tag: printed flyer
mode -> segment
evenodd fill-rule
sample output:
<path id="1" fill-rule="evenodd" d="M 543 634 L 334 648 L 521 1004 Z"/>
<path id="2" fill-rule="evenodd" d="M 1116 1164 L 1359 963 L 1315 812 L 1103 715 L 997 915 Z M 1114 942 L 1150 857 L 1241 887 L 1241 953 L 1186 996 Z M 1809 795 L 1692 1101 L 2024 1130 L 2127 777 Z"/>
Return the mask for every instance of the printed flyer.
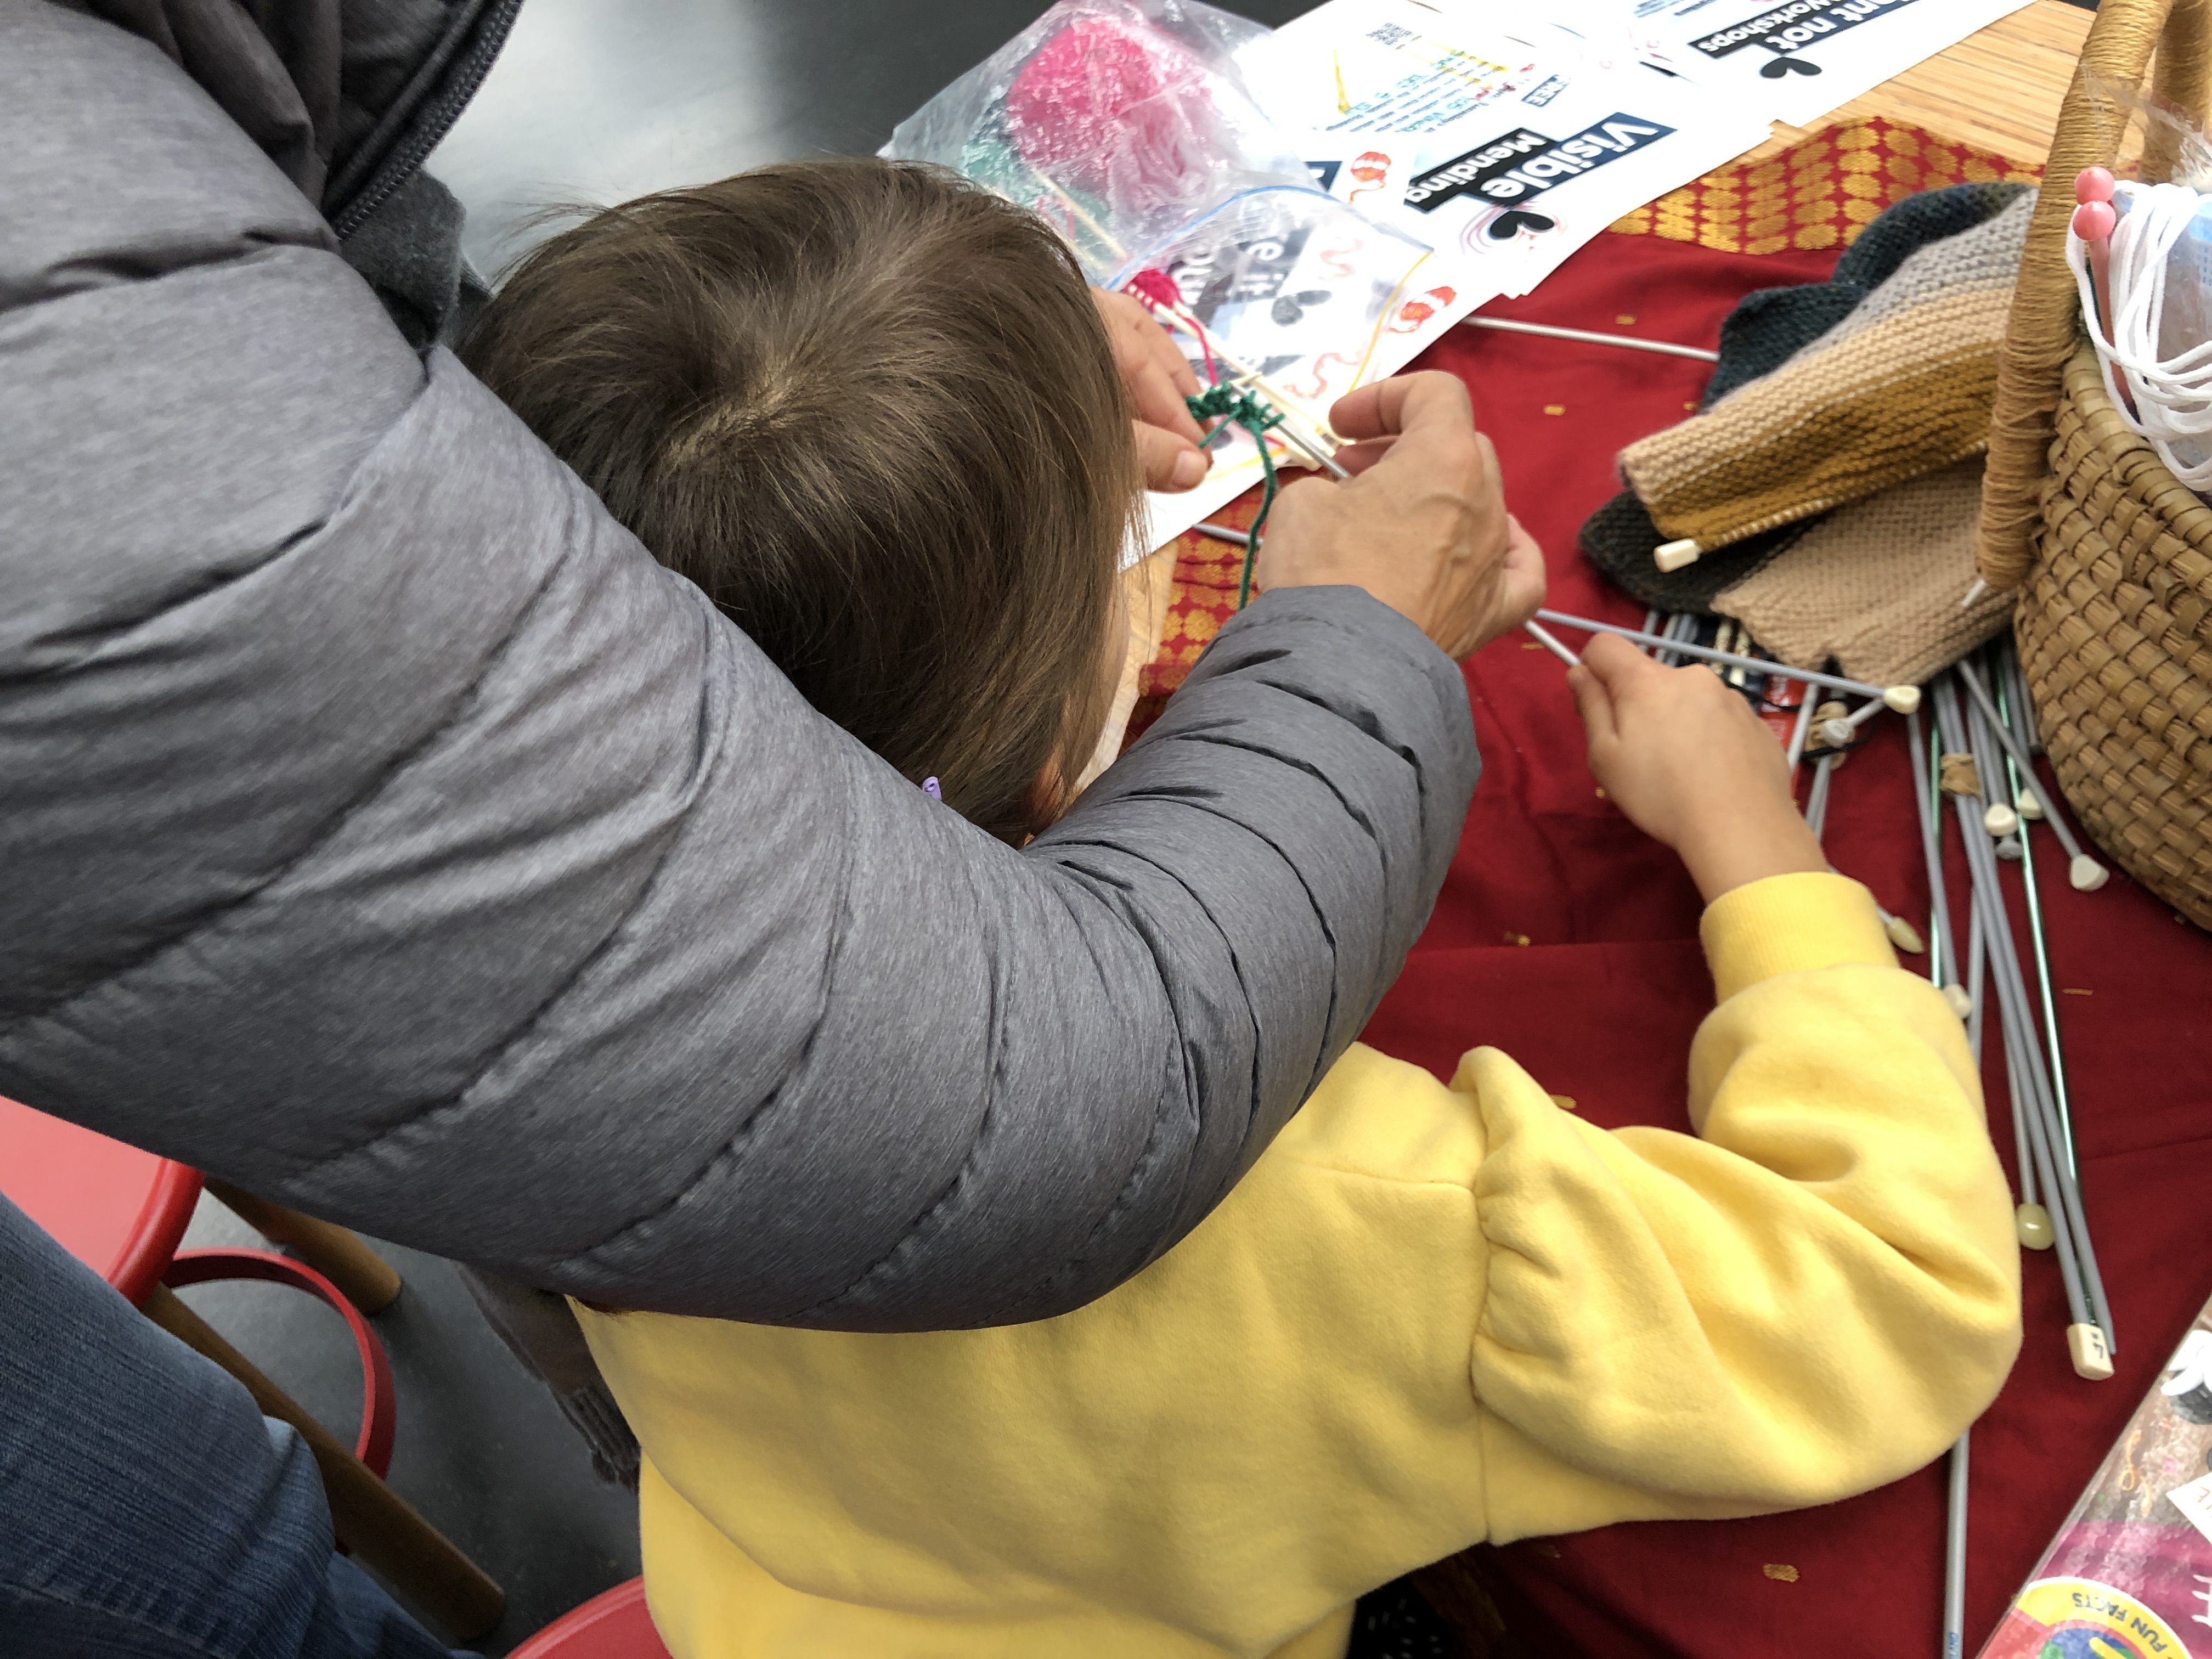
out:
<path id="1" fill-rule="evenodd" d="M 1686 81 L 1637 62 L 1605 63 L 1569 35 L 1539 25 L 1517 33 L 1498 26 L 1496 9 L 1437 7 L 1391 0 L 1330 0 L 1240 57 L 1255 94 L 1278 125 L 1305 137 L 1307 163 L 1333 193 L 1431 246 L 1468 278 L 1460 287 L 1480 298 L 1527 293 L 1579 247 L 1626 213 L 1730 160 L 1765 138 L 1765 119 L 1691 94 Z"/>
<path id="2" fill-rule="evenodd" d="M 1553 19 L 1602 52 L 1628 53 L 1765 118 L 1807 127 L 1844 103 L 2026 4 L 2026 0 L 1571 0 Z"/>
<path id="3" fill-rule="evenodd" d="M 2212 1655 L 2212 1304 L 2197 1318 L 1981 1654 L 1981 1659 L 2182 1659 Z"/>

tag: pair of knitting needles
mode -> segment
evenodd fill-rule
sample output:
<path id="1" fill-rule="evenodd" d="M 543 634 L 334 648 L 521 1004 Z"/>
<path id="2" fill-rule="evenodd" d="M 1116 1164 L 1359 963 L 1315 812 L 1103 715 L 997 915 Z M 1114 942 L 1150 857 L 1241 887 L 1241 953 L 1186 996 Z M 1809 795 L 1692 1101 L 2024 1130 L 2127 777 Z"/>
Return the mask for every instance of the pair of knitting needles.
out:
<path id="1" fill-rule="evenodd" d="M 1676 658 L 1686 658 L 1869 698 L 1875 706 L 1857 711 L 1843 723 L 1853 728 L 1885 708 L 1901 713 L 1920 707 L 1920 688 L 1908 684 L 1885 687 L 1698 644 L 1688 639 L 1656 635 L 1644 629 L 1580 617 L 1541 608 L 1535 613 L 1538 621 L 1594 633 L 1610 633 Z M 1525 626 L 1553 653 L 1570 664 L 1580 661 L 1574 653 L 1532 623 Z"/>

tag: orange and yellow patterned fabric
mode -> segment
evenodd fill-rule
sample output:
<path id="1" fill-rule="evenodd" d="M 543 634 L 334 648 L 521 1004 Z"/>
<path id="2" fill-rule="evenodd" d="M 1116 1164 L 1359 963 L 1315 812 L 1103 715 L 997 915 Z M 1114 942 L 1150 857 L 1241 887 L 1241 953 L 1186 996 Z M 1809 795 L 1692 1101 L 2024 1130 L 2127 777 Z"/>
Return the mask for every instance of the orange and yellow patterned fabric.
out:
<path id="1" fill-rule="evenodd" d="M 1883 208 L 1909 194 L 1963 182 L 2038 182 L 2040 170 L 2018 167 L 2001 156 L 1876 117 L 1828 127 L 1778 157 L 1717 170 L 1614 222 L 1608 228 L 1620 234 L 1654 235 L 1727 252 L 1764 255 L 1788 249 L 1814 250 L 1846 247 Z"/>

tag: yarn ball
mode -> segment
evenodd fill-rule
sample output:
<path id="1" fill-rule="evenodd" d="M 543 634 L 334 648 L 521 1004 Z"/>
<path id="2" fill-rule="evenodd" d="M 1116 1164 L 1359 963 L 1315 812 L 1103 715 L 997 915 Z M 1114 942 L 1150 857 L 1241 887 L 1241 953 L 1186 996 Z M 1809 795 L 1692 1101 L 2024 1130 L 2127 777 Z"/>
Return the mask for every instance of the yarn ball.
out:
<path id="1" fill-rule="evenodd" d="M 1197 69 L 1177 43 L 1150 30 L 1139 32 L 1112 20 L 1085 20 L 1060 29 L 1032 55 L 1011 83 L 1004 100 L 1008 126 L 1024 161 L 1068 185 L 1122 202 L 1181 195 L 1188 174 L 1204 171 L 1203 151 L 1192 155 L 1189 142 L 1213 113 Z"/>

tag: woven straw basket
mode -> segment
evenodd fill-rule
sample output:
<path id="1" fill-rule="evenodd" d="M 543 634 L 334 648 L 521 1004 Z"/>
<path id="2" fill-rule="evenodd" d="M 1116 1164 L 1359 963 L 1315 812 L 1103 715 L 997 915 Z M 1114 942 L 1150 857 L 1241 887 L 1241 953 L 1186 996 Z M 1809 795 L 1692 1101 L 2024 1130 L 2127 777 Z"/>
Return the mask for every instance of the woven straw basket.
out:
<path id="1" fill-rule="evenodd" d="M 2084 166 L 2112 164 L 2126 116 L 2100 94 L 2105 88 L 2140 88 L 2156 46 L 2155 96 L 2201 114 L 2212 44 L 2212 0 L 2104 0 L 2060 114 L 2008 319 L 1996 400 L 1978 553 L 1980 572 L 1993 587 L 2018 590 L 2015 634 L 2057 781 L 2086 830 L 2124 868 L 2201 927 L 2212 927 L 2212 514 L 2122 422 L 2102 386 L 2094 355 L 2081 334 L 2075 286 L 2063 251 L 2075 176 Z M 2162 179 L 2172 165 L 2172 141 L 2154 133 L 2143 157 L 2142 177 Z"/>

